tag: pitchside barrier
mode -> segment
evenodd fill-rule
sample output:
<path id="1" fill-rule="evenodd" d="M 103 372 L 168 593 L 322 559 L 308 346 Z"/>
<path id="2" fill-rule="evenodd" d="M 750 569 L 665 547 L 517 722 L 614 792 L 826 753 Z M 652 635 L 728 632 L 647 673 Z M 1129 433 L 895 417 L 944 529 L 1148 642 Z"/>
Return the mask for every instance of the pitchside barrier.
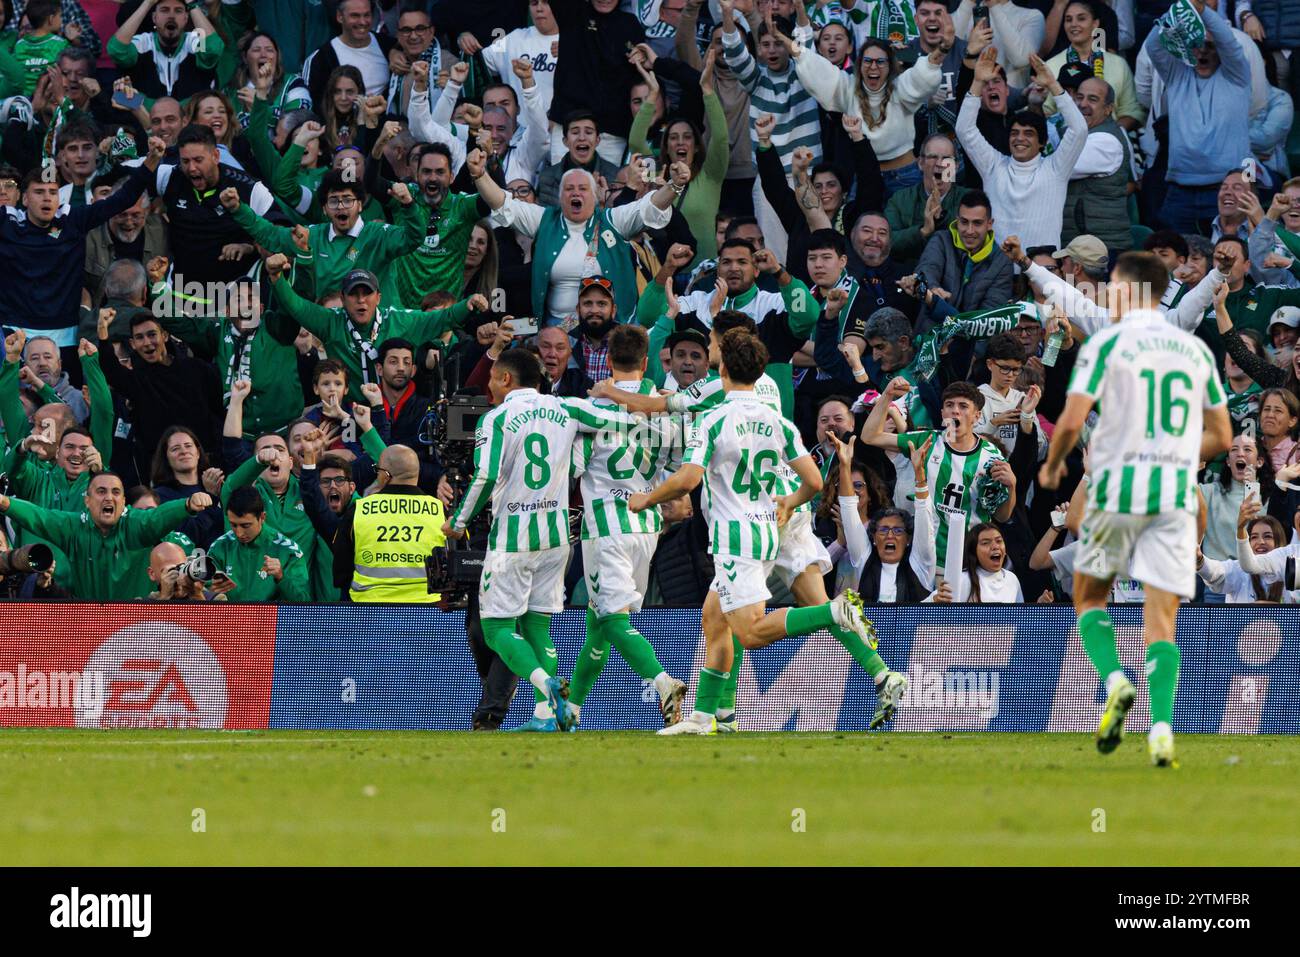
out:
<path id="1" fill-rule="evenodd" d="M 463 614 L 409 606 L 171 606 L 144 604 L 0 604 L 0 726 L 177 727 L 244 729 L 467 729 L 480 691 L 466 643 Z M 1104 699 L 1099 682 L 1082 649 L 1068 606 L 878 606 L 868 610 L 880 633 L 880 652 L 891 668 L 908 672 L 912 687 L 892 725 L 894 730 L 1093 731 Z M 1300 733 L 1300 608 L 1277 606 L 1186 606 L 1178 616 L 1182 665 L 1174 722 L 1179 732 Z M 746 730 L 864 730 L 877 700 L 870 680 L 830 636 L 822 632 L 745 654 L 737 703 Z M 653 729 L 661 726 L 654 690 L 613 655 L 582 711 L 582 729 Z M 633 615 L 633 622 L 654 645 L 667 671 L 694 683 L 703 654 L 699 610 L 656 609 Z M 1144 728 L 1149 720 L 1139 608 L 1113 607 L 1122 660 L 1140 690 L 1131 726 Z M 585 613 L 570 609 L 552 621 L 561 675 L 570 675 L 584 636 Z M 525 720 L 533 707 L 532 689 L 522 683 L 506 726 Z"/>

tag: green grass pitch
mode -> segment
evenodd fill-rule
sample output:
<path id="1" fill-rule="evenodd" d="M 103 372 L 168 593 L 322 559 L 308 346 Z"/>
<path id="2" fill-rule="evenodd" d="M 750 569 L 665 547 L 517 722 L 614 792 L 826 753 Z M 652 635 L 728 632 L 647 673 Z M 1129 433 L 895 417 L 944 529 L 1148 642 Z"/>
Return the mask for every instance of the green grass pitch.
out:
<path id="1" fill-rule="evenodd" d="M 1300 819 L 1294 804 L 1300 773 L 1300 738 L 1181 735 L 1180 770 L 1149 767 L 1142 734 L 1131 734 L 1116 754 L 1099 756 L 1089 736 L 1070 734 L 949 734 L 783 733 L 664 740 L 645 732 L 543 735 L 395 732 L 104 732 L 8 730 L 0 733 L 0 865 L 493 865 L 497 864 L 1186 865 L 1300 865 Z"/>

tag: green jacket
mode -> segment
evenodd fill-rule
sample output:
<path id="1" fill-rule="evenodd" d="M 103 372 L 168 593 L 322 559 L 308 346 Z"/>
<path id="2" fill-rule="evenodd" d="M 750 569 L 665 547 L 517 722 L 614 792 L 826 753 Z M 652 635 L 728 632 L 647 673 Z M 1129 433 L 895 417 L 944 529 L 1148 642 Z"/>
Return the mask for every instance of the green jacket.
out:
<path id="1" fill-rule="evenodd" d="M 67 556 L 71 577 L 69 589 L 75 597 L 95 601 L 120 601 L 146 598 L 154 587 L 140 569 L 147 568 L 147 553 L 166 536 L 189 517 L 186 500 L 175 500 L 147 510 L 127 509 L 112 529 L 105 534 L 92 522 L 88 513 L 64 512 L 43 508 L 21 499 L 11 499 L 8 514 L 13 520 L 59 548 Z M 142 563 L 140 552 L 146 555 Z"/>
<path id="2" fill-rule="evenodd" d="M 486 206 L 476 194 L 446 194 L 436 211 L 432 209 L 416 185 L 408 184 L 408 188 L 416 198 L 416 216 L 421 225 L 422 242 L 413 250 L 393 263 L 393 276 L 398 296 L 393 302 L 406 308 L 419 308 L 424 295 L 432 291 L 445 291 L 459 297 L 465 284 L 465 259 L 474 224 L 487 215 Z"/>
<path id="3" fill-rule="evenodd" d="M 282 276 L 272 283 L 274 295 L 286 315 L 320 339 L 328 355 L 342 363 L 348 374 L 349 396 L 353 401 L 364 401 L 360 388 L 365 381 L 377 381 L 373 364 L 364 354 L 353 334 L 354 329 L 363 343 L 374 346 L 391 337 L 405 338 L 417 346 L 432 341 L 448 331 L 460 332 L 469 314 L 468 301 L 461 301 L 446 309 L 429 311 L 407 310 L 381 304 L 369 326 L 357 331 L 343 308 L 329 309 L 302 298 Z M 363 367 L 367 370 L 368 378 L 363 377 Z"/>
<path id="4" fill-rule="evenodd" d="M 398 209 L 399 226 L 359 219 L 352 234 L 334 235 L 333 223 L 320 223 L 309 227 L 307 261 L 314 270 L 314 299 L 338 291 L 348 273 L 357 268 L 370 270 L 379 280 L 383 297 L 393 304 L 400 301 L 395 284 L 390 276 L 391 267 L 396 259 L 414 250 L 424 239 L 423 225 L 412 204 Z M 291 229 L 270 224 L 242 203 L 232 217 L 256 242 L 273 252 L 302 260 L 298 246 L 294 242 Z"/>
<path id="5" fill-rule="evenodd" d="M 7 441 L 11 443 L 0 465 L 0 472 L 8 476 L 13 495 L 42 507 L 62 512 L 80 512 L 84 506 L 84 496 L 92 474 L 88 470 L 70 481 L 62 468 L 52 462 L 45 462 L 21 452 L 17 446 L 31 431 L 18 394 L 18 363 L 0 362 L 0 418 L 4 423 Z M 90 429 L 93 443 L 107 464 L 111 456 L 115 419 L 111 394 L 96 354 L 80 358 L 91 401 Z M 15 544 L 45 543 L 54 550 L 56 584 L 69 589 L 72 579 L 71 561 L 54 542 L 48 541 L 31 530 L 19 529 Z M 47 401 L 59 401 L 48 388 L 42 388 L 41 395 Z"/>
<path id="6" fill-rule="evenodd" d="M 230 318 L 222 317 L 216 322 L 189 315 L 159 315 L 159 319 L 165 329 L 189 345 L 198 357 L 213 362 L 223 381 L 223 393 L 228 399 L 232 383 L 239 375 L 245 349 L 252 350 L 248 358 L 247 371 L 253 387 L 244 404 L 244 424 L 245 439 L 267 432 L 277 432 L 301 415 L 304 407 L 302 388 L 298 377 L 297 352 L 294 343 L 299 330 L 296 324 L 275 310 L 267 309 L 262 313 L 262 322 L 250 338 L 237 336 Z"/>
<path id="7" fill-rule="evenodd" d="M 275 601 L 308 602 L 312 599 L 307 563 L 301 547 L 267 523 L 257 538 L 247 545 L 240 543 L 232 530 L 228 531 L 214 541 L 208 553 L 216 568 L 225 572 L 238 586 L 227 595 L 230 601 Z M 282 567 L 282 578 L 278 582 L 262 569 L 266 557 L 280 560 Z"/>
<path id="8" fill-rule="evenodd" d="M 914 263 L 919 259 L 928 239 L 921 231 L 928 196 L 922 184 L 916 184 L 893 193 L 886 204 L 884 215 L 891 228 L 892 238 L 892 254 L 898 261 Z M 953 184 L 943 198 L 941 203 L 943 223 L 948 223 L 956 218 L 959 200 L 968 192 L 967 187 Z"/>
<path id="9" fill-rule="evenodd" d="M 323 222 L 326 216 L 315 195 L 328 167 L 321 166 L 309 167 L 302 164 L 304 147 L 291 142 L 276 165 L 270 168 L 270 186 L 273 194 L 286 210 L 293 207 L 289 214 L 291 221 L 306 225 Z M 370 195 L 359 218 L 364 221 L 387 222 L 383 204 L 375 196 Z M 300 213 L 296 207 L 301 201 L 303 188 L 312 196 L 307 210 Z"/>

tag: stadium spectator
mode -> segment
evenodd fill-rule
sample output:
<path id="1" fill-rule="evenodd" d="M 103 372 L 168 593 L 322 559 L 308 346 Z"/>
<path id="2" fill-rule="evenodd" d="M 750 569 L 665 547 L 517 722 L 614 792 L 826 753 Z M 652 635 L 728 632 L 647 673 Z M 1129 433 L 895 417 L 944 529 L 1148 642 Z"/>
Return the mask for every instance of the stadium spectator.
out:
<path id="1" fill-rule="evenodd" d="M 956 148 L 951 137 L 942 133 L 929 134 L 922 142 L 917 162 L 922 181 L 892 194 L 884 210 L 891 229 L 894 254 L 907 263 L 919 258 L 931 235 L 956 219 L 958 203 L 967 191 L 966 187 L 955 184 Z M 929 0 L 930 6 L 938 6 L 936 0 Z"/>
<path id="2" fill-rule="evenodd" d="M 1007 553 L 1003 535 L 996 525 L 981 523 L 968 530 L 965 544 L 963 573 L 958 579 L 955 587 L 945 580 L 930 598 L 934 602 L 1020 603 L 1024 601 L 1020 580 L 1006 565 Z"/>
<path id="3" fill-rule="evenodd" d="M 208 18 L 201 4 L 188 5 L 182 0 L 143 0 L 123 22 L 108 43 L 108 52 L 115 65 L 129 77 L 133 87 L 151 101 L 166 96 L 183 102 L 200 91 L 213 85 L 217 65 L 225 48 L 222 37 Z M 154 30 L 150 32 L 139 32 L 148 17 Z"/>
<path id="4" fill-rule="evenodd" d="M 1012 296 L 1012 263 L 995 242 L 995 221 L 989 196 L 979 191 L 969 191 L 959 200 L 956 219 L 946 229 L 931 236 L 926 244 L 916 268 L 916 275 L 923 278 L 935 295 L 959 313 L 988 309 L 1005 304 Z M 936 323 L 937 316 L 932 301 L 923 305 L 918 320 L 918 328 L 923 330 Z"/>
<path id="5" fill-rule="evenodd" d="M 575 314 L 581 278 L 597 272 L 612 280 L 619 321 L 629 321 L 635 309 L 635 284 L 626 241 L 646 226 L 663 227 L 669 222 L 673 202 L 682 196 L 692 175 L 685 163 L 674 163 L 667 183 L 634 203 L 612 209 L 599 209 L 596 182 L 586 170 L 571 170 L 562 177 L 560 206 L 551 208 L 516 200 L 485 174 L 485 156 L 476 149 L 465 162 L 480 195 L 493 211 L 492 222 L 497 226 L 512 226 L 519 234 L 532 239 L 532 313 L 550 325 Z"/>
<path id="6" fill-rule="evenodd" d="M 958 115 L 957 134 L 970 162 L 978 169 L 991 202 L 999 240 L 1017 234 L 1027 245 L 1059 244 L 1063 209 L 1070 176 L 1087 141 L 1087 124 L 1073 100 L 1065 96 L 1061 84 L 1040 59 L 1033 55 L 1035 81 L 1058 98 L 1058 107 L 1065 121 L 1066 131 L 1050 156 L 1042 153 L 1048 143 L 1046 122 L 1042 115 L 1025 109 L 1013 117 L 1009 137 L 1010 155 L 1001 154 L 986 140 L 975 123 L 983 85 L 995 76 L 995 49 L 983 51 L 975 67 L 974 79 Z"/>
<path id="7" fill-rule="evenodd" d="M 1032 59 L 1044 42 L 1045 28 L 1044 14 L 1038 9 L 1018 5 L 1008 0 L 986 1 L 987 21 L 992 31 L 992 42 L 998 50 L 997 63 L 1006 70 L 1008 84 L 1018 87 L 1024 87 L 1031 77 Z M 976 25 L 974 17 L 976 6 L 974 0 L 961 0 L 952 18 L 957 35 L 964 39 L 970 36 Z"/>
<path id="8" fill-rule="evenodd" d="M 869 480 L 862 471 L 854 478 L 853 439 L 848 443 L 838 443 L 838 514 L 845 552 L 837 572 L 837 593 L 848 587 L 855 588 L 868 603 L 919 603 L 933 591 L 935 566 L 933 525 L 934 517 L 927 482 L 925 461 L 931 446 L 928 441 L 909 450 L 914 481 L 915 515 L 890 507 L 867 510 Z"/>
<path id="9" fill-rule="evenodd" d="M 372 33 L 373 19 L 372 8 L 368 0 L 341 0 L 337 7 L 335 18 L 340 27 L 340 33 L 309 55 L 303 63 L 302 72 L 314 103 L 323 103 L 327 79 L 339 66 L 353 66 L 362 74 L 362 89 L 366 96 L 384 95 L 387 91 L 390 75 L 389 54 L 397 45 L 391 36 Z"/>
<path id="10" fill-rule="evenodd" d="M 1144 49 L 1165 85 L 1165 100 L 1169 124 L 1168 185 L 1160 215 L 1166 227 L 1183 232 L 1195 231 L 1198 221 L 1212 219 L 1216 198 L 1211 194 L 1226 172 L 1239 166 L 1242 158 L 1250 155 L 1249 114 L 1241 105 L 1248 100 L 1251 82 L 1250 68 L 1242 47 L 1224 17 L 1202 0 L 1190 0 L 1201 18 L 1206 34 L 1201 46 L 1191 52 L 1193 66 L 1169 52 L 1162 40 L 1162 30 L 1158 25 L 1145 40 Z"/>
<path id="11" fill-rule="evenodd" d="M 150 591 L 148 577 L 142 572 L 150 551 L 164 535 L 178 527 L 187 515 L 197 514 L 212 503 L 207 493 L 196 493 L 184 501 L 177 500 L 152 510 L 133 510 L 125 508 L 125 490 L 119 477 L 112 472 L 100 471 L 86 485 L 83 514 L 50 509 L 0 494 L 0 513 L 58 547 L 68 558 L 70 579 L 69 590 L 76 598 L 94 601 L 118 601 L 145 597 Z"/>
<path id="12" fill-rule="evenodd" d="M 1196 572 L 1208 588 L 1220 593 L 1229 605 L 1242 605 L 1246 603 L 1268 603 L 1272 605 L 1295 605 L 1297 594 L 1286 589 L 1283 579 L 1287 559 L 1291 552 L 1282 523 L 1270 515 L 1260 515 L 1260 504 L 1253 497 L 1243 501 L 1236 516 L 1235 558 L 1212 559 L 1200 549 L 1196 549 Z"/>

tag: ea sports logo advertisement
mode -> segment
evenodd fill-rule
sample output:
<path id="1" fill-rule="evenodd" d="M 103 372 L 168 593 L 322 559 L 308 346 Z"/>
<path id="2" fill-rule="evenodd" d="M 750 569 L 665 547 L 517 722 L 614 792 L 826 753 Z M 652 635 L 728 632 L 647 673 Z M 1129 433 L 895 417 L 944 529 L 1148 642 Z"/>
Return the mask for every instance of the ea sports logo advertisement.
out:
<path id="1" fill-rule="evenodd" d="M 0 726 L 164 729 L 169 728 L 250 729 L 267 727 L 273 671 L 276 613 L 272 607 L 179 609 L 160 605 L 108 606 L 70 604 L 54 606 L 13 606 L 0 608 Z"/>
<path id="2" fill-rule="evenodd" d="M 94 708 L 78 707 L 74 713 L 77 727 L 178 728 L 224 729 L 229 707 L 227 675 L 215 653 L 203 639 L 187 629 L 169 622 L 130 625 L 108 637 L 91 655 L 82 673 L 101 676 L 109 695 Z"/>

